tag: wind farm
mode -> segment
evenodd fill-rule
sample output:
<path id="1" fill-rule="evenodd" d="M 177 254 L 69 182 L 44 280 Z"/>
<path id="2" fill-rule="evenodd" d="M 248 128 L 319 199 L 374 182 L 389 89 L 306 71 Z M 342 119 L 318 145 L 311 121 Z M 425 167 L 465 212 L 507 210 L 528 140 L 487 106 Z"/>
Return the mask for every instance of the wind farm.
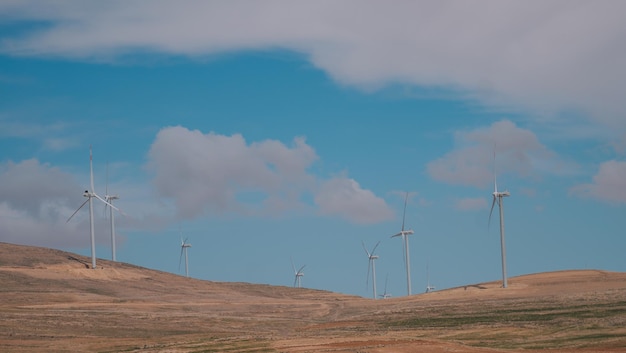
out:
<path id="1" fill-rule="evenodd" d="M 567 0 L 472 3 L 457 1 L 342 2 L 239 1 L 145 2 L 25 1 L 0 1 L 0 352 L 58 352 L 391 353 L 426 352 L 569 353 L 626 352 L 626 235 L 626 105 L 622 96 L 626 89 L 626 1 Z"/>

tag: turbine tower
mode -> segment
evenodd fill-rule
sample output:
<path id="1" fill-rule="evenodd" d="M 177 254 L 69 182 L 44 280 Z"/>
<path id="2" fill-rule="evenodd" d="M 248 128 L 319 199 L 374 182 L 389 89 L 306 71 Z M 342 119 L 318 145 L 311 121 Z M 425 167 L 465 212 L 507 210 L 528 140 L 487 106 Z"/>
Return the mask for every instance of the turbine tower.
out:
<path id="1" fill-rule="evenodd" d="M 292 270 L 293 268 L 295 279 L 294 277 L 294 282 L 293 286 L 299 288 L 301 288 L 301 279 L 304 275 L 304 273 L 302 272 L 306 265 L 304 265 L 297 270 L 297 272 L 293 262 L 293 260 L 291 257 Z"/>
<path id="2" fill-rule="evenodd" d="M 115 228 L 114 213 L 112 208 L 105 204 L 105 213 L 108 206 L 109 210 L 109 214 L 111 226 L 110 225 L 111 231 L 111 241 L 112 257 L 112 261 L 116 262 L 116 237 Z M 108 163 L 107 165 L 107 175 L 105 193 L 105 200 L 112 206 L 114 200 L 120 199 L 118 195 L 110 195 L 108 192 Z"/>
<path id="3" fill-rule="evenodd" d="M 181 251 L 179 259 L 179 272 L 182 259 L 183 252 L 184 252 L 185 258 L 185 273 L 186 277 L 189 277 L 188 266 L 188 250 L 192 245 L 188 243 L 187 242 L 188 238 L 182 239 L 182 236 L 181 239 Z"/>
<path id="4" fill-rule="evenodd" d="M 370 253 L 365 246 L 365 245 L 362 241 L 363 248 L 365 251 L 368 257 L 368 272 L 366 282 L 366 288 L 368 285 L 369 276 L 370 272 L 370 267 L 371 269 L 373 285 L 373 298 L 377 300 L 376 285 L 376 275 L 375 260 L 379 258 L 379 256 L 374 254 L 374 253 L 376 249 L 380 243 L 380 240 L 374 247 Z"/>
<path id="5" fill-rule="evenodd" d="M 406 207 L 409 193 L 406 191 L 405 199 L 403 217 L 402 227 L 400 232 L 390 237 L 402 237 L 404 250 L 404 256 L 406 268 L 407 284 L 407 291 L 408 295 L 411 295 L 411 284 L 410 265 L 409 248 L 409 244 L 408 235 L 414 234 L 414 231 L 412 229 L 404 230 L 405 223 Z"/>
<path id="6" fill-rule="evenodd" d="M 494 153 L 494 186 L 493 199 L 489 217 L 489 225 L 490 223 L 494 206 L 497 202 L 499 208 L 500 228 L 501 255 L 502 269 L 502 287 L 506 289 L 508 285 L 507 281 L 506 260 L 505 234 L 504 229 L 503 199 L 503 197 L 509 197 L 510 193 L 506 190 L 502 192 L 498 192 L 497 184 L 495 166 L 495 150 Z"/>
<path id="7" fill-rule="evenodd" d="M 94 226 L 93 207 L 93 203 L 92 199 L 95 198 L 119 212 L 119 209 L 111 204 L 95 193 L 94 188 L 93 168 L 92 163 L 92 148 L 90 145 L 90 186 L 91 190 L 86 190 L 82 195 L 88 199 L 67 219 L 66 223 L 70 221 L 73 216 L 87 203 L 89 203 L 90 225 L 91 252 L 92 264 L 92 269 L 96 269 L 96 260 L 95 239 Z"/>

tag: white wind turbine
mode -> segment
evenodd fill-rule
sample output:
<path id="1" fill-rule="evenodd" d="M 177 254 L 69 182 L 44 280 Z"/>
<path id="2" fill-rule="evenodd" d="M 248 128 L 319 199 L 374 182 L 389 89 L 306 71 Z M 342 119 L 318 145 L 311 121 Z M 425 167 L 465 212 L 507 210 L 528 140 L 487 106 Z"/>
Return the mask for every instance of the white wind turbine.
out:
<path id="1" fill-rule="evenodd" d="M 179 272 L 182 259 L 183 252 L 184 252 L 185 260 L 185 273 L 186 277 L 189 277 L 188 266 L 188 250 L 192 245 L 188 243 L 187 242 L 188 238 L 182 239 L 182 236 L 181 239 L 181 251 L 179 259 Z"/>
<path id="2" fill-rule="evenodd" d="M 495 150 L 494 152 L 494 186 L 493 199 L 489 217 L 489 225 L 490 223 L 492 214 L 494 206 L 497 203 L 499 207 L 500 229 L 501 252 L 502 270 L 502 274 L 503 288 L 507 288 L 508 284 L 507 282 L 506 259 L 505 237 L 504 226 L 503 201 L 503 197 L 507 197 L 510 196 L 510 192 L 506 190 L 502 192 L 498 192 L 497 184 L 495 162 Z"/>
<path id="3" fill-rule="evenodd" d="M 112 261 L 116 261 L 116 238 L 115 227 L 114 214 L 113 210 L 109 205 L 105 205 L 105 213 L 107 208 L 109 208 L 109 211 L 111 234 Z M 108 192 L 108 163 L 107 165 L 107 175 L 105 193 L 105 200 L 112 206 L 114 200 L 120 199 L 118 195 L 110 195 Z"/>
<path id="4" fill-rule="evenodd" d="M 306 265 L 304 265 L 297 270 L 297 272 L 293 262 L 293 260 L 291 257 L 292 270 L 293 268 L 295 279 L 294 277 L 294 282 L 293 286 L 299 288 L 301 288 L 301 279 L 304 275 L 304 273 L 302 272 Z"/>
<path id="5" fill-rule="evenodd" d="M 409 248 L 409 244 L 408 235 L 414 234 L 414 231 L 412 229 L 404 230 L 405 223 L 406 207 L 409 193 L 407 191 L 405 198 L 403 217 L 402 227 L 400 232 L 390 237 L 402 237 L 405 252 L 404 255 L 406 268 L 407 284 L 407 291 L 408 295 L 411 295 L 411 284 L 410 265 Z"/>
<path id="6" fill-rule="evenodd" d="M 379 295 L 382 299 L 386 299 L 391 297 L 391 293 L 389 293 L 387 292 L 388 274 L 387 274 L 385 282 L 385 285 L 383 294 Z"/>
<path id="7" fill-rule="evenodd" d="M 374 253 L 376 249 L 380 243 L 380 240 L 374 247 L 370 253 L 365 246 L 364 242 L 362 242 L 363 248 L 365 251 L 368 257 L 368 270 L 366 282 L 366 286 L 367 288 L 369 277 L 370 271 L 370 267 L 371 269 L 373 285 L 373 298 L 377 300 L 376 287 L 376 275 L 375 260 L 379 258 L 379 256 L 374 254 Z"/>
<path id="8" fill-rule="evenodd" d="M 435 290 L 435 287 L 430 285 L 429 278 L 429 268 L 428 263 L 426 267 L 427 276 L 427 280 L 426 293 L 427 293 L 431 292 Z"/>
<path id="9" fill-rule="evenodd" d="M 83 195 L 87 199 L 68 219 L 66 223 L 70 221 L 73 216 L 87 203 L 89 203 L 90 223 L 91 254 L 92 262 L 92 269 L 96 269 L 96 260 L 95 241 L 94 226 L 93 207 L 93 203 L 92 199 L 95 198 L 101 201 L 105 204 L 118 211 L 120 210 L 111 204 L 95 193 L 94 188 L 94 184 L 92 160 L 92 149 L 90 145 L 90 186 L 91 190 L 86 190 Z"/>

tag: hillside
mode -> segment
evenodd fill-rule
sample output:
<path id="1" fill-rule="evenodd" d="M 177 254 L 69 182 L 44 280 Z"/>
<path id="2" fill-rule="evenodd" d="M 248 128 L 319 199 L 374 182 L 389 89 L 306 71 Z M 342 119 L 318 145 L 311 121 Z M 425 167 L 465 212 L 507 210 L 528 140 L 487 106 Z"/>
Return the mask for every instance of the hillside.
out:
<path id="1" fill-rule="evenodd" d="M 408 297 L 374 300 L 315 290 L 252 284 L 202 281 L 121 263 L 99 260 L 100 268 L 93 270 L 87 268 L 88 258 L 57 250 L 0 243 L 0 352 L 54 352 L 118 352 L 412 352 L 416 351 L 441 352 L 453 351 L 476 352 L 516 351 L 587 352 L 626 351 L 626 274 L 593 270 L 544 273 L 510 278 L 510 288 L 501 289 L 498 282 L 483 283 Z"/>

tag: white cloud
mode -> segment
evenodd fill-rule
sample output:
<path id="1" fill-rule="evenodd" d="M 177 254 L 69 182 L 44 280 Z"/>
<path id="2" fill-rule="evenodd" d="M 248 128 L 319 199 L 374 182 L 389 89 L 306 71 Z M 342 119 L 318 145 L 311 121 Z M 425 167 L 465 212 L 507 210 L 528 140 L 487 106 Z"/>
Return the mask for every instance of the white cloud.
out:
<path id="1" fill-rule="evenodd" d="M 589 197 L 613 203 L 626 203 L 626 162 L 611 160 L 601 164 L 598 172 L 593 177 L 593 182 L 589 184 L 583 184 L 573 187 L 570 191 L 574 194 L 583 197 Z"/>
<path id="2" fill-rule="evenodd" d="M 304 195 L 313 195 L 322 215 L 337 215 L 353 222 L 370 223 L 387 219 L 390 211 L 384 201 L 368 190 L 361 189 L 355 181 L 347 178 L 334 178 L 328 181 L 324 181 L 309 173 L 308 169 L 319 157 L 303 138 L 294 138 L 291 147 L 273 139 L 249 143 L 239 134 L 228 136 L 211 133 L 205 134 L 197 130 L 190 130 L 179 126 L 163 128 L 158 134 L 149 152 L 149 167 L 154 173 L 154 184 L 159 196 L 174 200 L 180 217 L 193 218 L 209 213 L 231 213 L 265 215 L 280 215 L 291 210 L 308 207 L 302 200 Z M 344 193 L 345 198 L 336 201 L 334 193 Z"/>
<path id="3" fill-rule="evenodd" d="M 554 153 L 541 144 L 534 133 L 529 130 L 518 127 L 510 121 L 504 120 L 494 123 L 489 127 L 468 131 L 456 132 L 455 139 L 458 148 L 427 165 L 427 170 L 432 179 L 439 181 L 455 184 L 484 187 L 493 183 L 494 147 L 496 152 L 496 168 L 497 174 L 510 173 L 523 177 L 539 177 L 541 173 L 563 174 L 572 172 L 576 167 L 564 161 Z"/>
<path id="4" fill-rule="evenodd" d="M 258 143 L 248 144 L 241 135 L 226 136 L 213 133 L 205 134 L 197 130 L 192 131 L 182 127 L 169 127 L 161 130 L 152 145 L 149 154 L 149 167 L 155 172 L 154 184 L 158 193 L 162 196 L 176 200 L 179 216 L 186 218 L 194 218 L 208 211 L 221 213 L 226 212 L 251 212 L 250 206 L 266 200 L 269 195 L 276 204 L 276 198 L 285 199 L 291 204 L 298 204 L 299 191 L 314 188 L 314 179 L 305 171 L 318 158 L 313 149 L 301 138 L 295 138 L 291 148 L 277 141 L 268 140 Z M 246 197 L 259 200 L 240 201 L 237 197 Z"/>
<path id="5" fill-rule="evenodd" d="M 455 205 L 456 209 L 464 211 L 471 211 L 483 209 L 489 207 L 487 200 L 484 198 L 464 198 L 456 200 Z"/>
<path id="6" fill-rule="evenodd" d="M 0 241 L 32 245 L 65 247 L 70 246 L 83 246 L 89 244 L 88 228 L 89 222 L 85 212 L 76 215 L 71 222 L 66 223 L 67 218 L 85 201 L 82 195 L 84 188 L 79 185 L 71 175 L 55 167 L 41 163 L 33 158 L 17 163 L 10 162 L 0 167 Z M 97 230 L 99 234 L 106 234 L 103 223 Z"/>
<path id="7" fill-rule="evenodd" d="M 389 207 L 384 200 L 378 197 L 372 192 L 368 190 L 362 189 L 358 182 L 352 179 L 344 177 L 336 177 L 322 183 L 318 192 L 315 198 L 315 203 L 319 206 L 321 214 L 330 215 L 338 215 L 353 222 L 363 224 L 371 224 L 393 219 L 393 212 Z"/>
<path id="8" fill-rule="evenodd" d="M 58 56 L 108 61 L 138 50 L 197 56 L 244 50 L 281 48 L 305 54 L 313 64 L 329 73 L 339 82 L 360 87 L 376 87 L 393 82 L 457 89 L 489 106 L 512 106 L 547 114 L 563 111 L 579 111 L 590 114 L 604 124 L 626 128 L 622 117 L 626 112 L 620 93 L 626 91 L 626 71 L 622 68 L 626 59 L 626 23 L 623 19 L 626 3 L 620 0 L 593 2 L 580 0 L 516 1 L 485 1 L 480 3 L 452 1 L 319 1 L 309 2 L 275 1 L 175 2 L 154 0 L 150 1 L 65 2 L 7 1 L 0 3 L 1 17 L 15 22 L 32 20 L 49 25 L 2 38 L 0 51 L 15 55 Z"/>

